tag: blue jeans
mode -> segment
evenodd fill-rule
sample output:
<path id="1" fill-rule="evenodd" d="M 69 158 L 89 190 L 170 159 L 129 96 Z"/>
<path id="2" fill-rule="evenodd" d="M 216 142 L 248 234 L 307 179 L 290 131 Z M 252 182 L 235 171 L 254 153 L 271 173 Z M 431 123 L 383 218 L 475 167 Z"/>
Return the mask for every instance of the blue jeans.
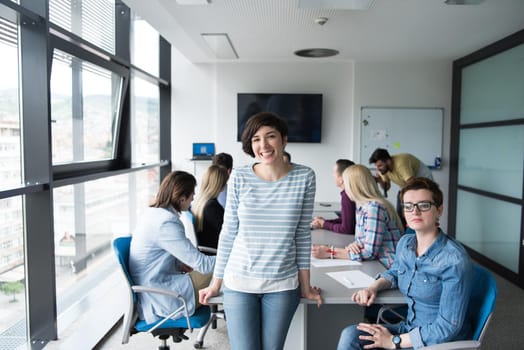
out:
<path id="1" fill-rule="evenodd" d="M 347 327 L 342 331 L 337 348 L 337 350 L 360 350 L 364 349 L 364 345 L 371 344 L 373 343 L 366 340 L 364 341 L 359 339 L 359 335 L 370 335 L 366 332 L 364 332 L 357 329 L 357 325 L 353 325 Z M 399 325 L 384 325 L 393 335 L 398 334 L 406 333 L 408 331 Z M 403 348 L 406 349 L 414 349 L 412 348 Z"/>
<path id="2" fill-rule="evenodd" d="M 226 288 L 224 292 L 223 304 L 226 317 L 226 323 L 230 342 L 231 350 L 278 350 L 283 348 L 289 327 L 300 300 L 300 293 L 299 289 L 271 293 L 261 294 L 247 293 L 230 290 Z"/>

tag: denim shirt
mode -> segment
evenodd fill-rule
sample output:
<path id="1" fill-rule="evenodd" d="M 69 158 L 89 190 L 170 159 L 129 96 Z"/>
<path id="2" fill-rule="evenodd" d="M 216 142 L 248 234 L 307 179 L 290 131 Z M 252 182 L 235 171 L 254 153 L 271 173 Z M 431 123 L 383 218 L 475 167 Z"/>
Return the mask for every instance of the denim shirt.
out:
<path id="1" fill-rule="evenodd" d="M 470 336 L 470 325 L 465 321 L 465 317 L 472 287 L 472 264 L 464 248 L 458 243 L 439 230 L 439 234 L 436 240 L 424 254 L 418 257 L 416 253 L 417 239 L 415 234 L 405 235 L 399 241 L 396 253 L 396 258 L 391 268 L 381 275 L 392 283 L 392 288 L 398 288 L 407 300 L 408 312 L 407 317 L 402 326 L 407 330 L 414 348 L 450 341 L 466 339 Z"/>

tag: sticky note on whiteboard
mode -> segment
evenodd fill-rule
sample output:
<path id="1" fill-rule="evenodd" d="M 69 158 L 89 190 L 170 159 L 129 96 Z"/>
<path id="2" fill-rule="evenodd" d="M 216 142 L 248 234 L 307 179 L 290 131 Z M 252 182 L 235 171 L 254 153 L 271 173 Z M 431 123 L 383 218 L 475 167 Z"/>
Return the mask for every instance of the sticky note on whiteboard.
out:
<path id="1" fill-rule="evenodd" d="M 395 149 L 399 149 L 400 147 L 400 142 L 395 142 L 394 144 L 393 142 L 393 146 Z"/>

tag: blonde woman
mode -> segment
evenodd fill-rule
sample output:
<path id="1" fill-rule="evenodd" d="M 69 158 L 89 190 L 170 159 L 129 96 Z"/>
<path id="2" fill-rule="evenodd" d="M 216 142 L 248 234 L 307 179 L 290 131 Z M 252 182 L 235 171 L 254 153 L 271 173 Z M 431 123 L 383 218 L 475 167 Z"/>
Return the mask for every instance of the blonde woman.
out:
<path id="1" fill-rule="evenodd" d="M 356 202 L 357 206 L 356 217 L 355 241 L 346 247 L 351 260 L 368 260 L 377 259 L 388 269 L 391 265 L 395 257 L 395 248 L 403 232 L 401 221 L 393 206 L 380 194 L 376 182 L 368 168 L 362 165 L 355 165 L 346 169 L 343 174 L 343 179 L 345 186 L 345 191 L 349 198 Z"/>
<path id="2" fill-rule="evenodd" d="M 366 260 L 379 260 L 387 269 L 392 265 L 395 255 L 395 248 L 403 232 L 400 218 L 393 207 L 380 193 L 375 180 L 367 167 L 360 165 L 352 165 L 344 170 L 342 177 L 345 191 L 348 197 L 356 203 L 355 241 L 344 248 L 330 247 L 323 245 L 316 245 L 312 247 L 312 255 L 316 258 L 328 258 L 347 259 L 359 261 Z"/>
<path id="3" fill-rule="evenodd" d="M 204 173 L 200 190 L 193 203 L 191 210 L 195 218 L 195 229 L 198 242 L 199 245 L 217 249 L 220 230 L 221 230 L 224 216 L 224 209 L 217 199 L 219 195 L 226 185 L 229 177 L 227 169 L 218 165 L 211 165 Z"/>

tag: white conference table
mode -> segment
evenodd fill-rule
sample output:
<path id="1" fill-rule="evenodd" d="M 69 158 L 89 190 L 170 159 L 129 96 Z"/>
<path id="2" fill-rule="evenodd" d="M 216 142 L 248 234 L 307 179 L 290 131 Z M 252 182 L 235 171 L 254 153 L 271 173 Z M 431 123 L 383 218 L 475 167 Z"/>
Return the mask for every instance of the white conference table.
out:
<path id="1" fill-rule="evenodd" d="M 314 301 L 302 298 L 293 319 L 286 339 L 285 350 L 316 349 L 335 349 L 342 329 L 348 325 L 362 321 L 364 313 L 364 308 L 354 303 L 351 299 L 351 295 L 360 288 L 349 289 L 325 273 L 329 272 L 351 270 L 359 270 L 372 277 L 386 269 L 377 261 L 365 261 L 359 266 L 317 267 L 312 266 L 310 271 L 311 277 L 311 284 L 321 288 L 324 304 L 318 309 Z M 312 243 L 332 245 L 339 247 L 345 246 L 354 240 L 354 235 L 340 234 L 321 229 L 312 231 Z M 382 291 L 377 297 L 376 302 L 382 304 L 400 304 L 406 302 L 398 290 Z M 223 297 L 219 296 L 209 300 L 213 303 L 221 303 Z"/>

